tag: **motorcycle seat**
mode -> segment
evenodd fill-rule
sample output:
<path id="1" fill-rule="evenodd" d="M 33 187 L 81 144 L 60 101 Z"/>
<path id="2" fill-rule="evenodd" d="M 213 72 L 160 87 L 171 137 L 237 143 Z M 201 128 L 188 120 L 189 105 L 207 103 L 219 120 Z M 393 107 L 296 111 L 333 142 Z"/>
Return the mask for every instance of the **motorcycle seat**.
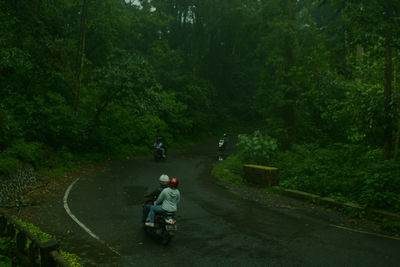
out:
<path id="1" fill-rule="evenodd" d="M 160 212 L 156 212 L 159 214 L 163 216 L 174 216 L 175 214 L 175 212 L 162 211 Z"/>

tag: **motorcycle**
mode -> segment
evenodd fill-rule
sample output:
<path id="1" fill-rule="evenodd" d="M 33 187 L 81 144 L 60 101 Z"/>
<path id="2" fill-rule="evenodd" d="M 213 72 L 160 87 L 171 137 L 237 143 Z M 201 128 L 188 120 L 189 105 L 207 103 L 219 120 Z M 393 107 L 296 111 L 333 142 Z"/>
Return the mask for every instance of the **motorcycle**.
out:
<path id="1" fill-rule="evenodd" d="M 150 227 L 145 225 L 145 223 L 143 223 L 144 227 L 144 231 L 149 235 L 158 239 L 160 239 L 162 244 L 164 245 L 168 245 L 172 238 L 174 237 L 177 230 L 176 219 L 174 218 L 175 214 L 175 212 L 165 212 L 161 213 L 155 214 L 154 227 Z M 148 201 L 143 205 L 153 205 L 153 201 Z"/>
<path id="2" fill-rule="evenodd" d="M 218 147 L 217 145 L 219 151 L 225 150 L 226 148 L 226 142 L 225 138 L 221 138 L 218 143 Z"/>
<path id="3" fill-rule="evenodd" d="M 166 155 L 165 148 L 163 148 L 163 144 L 161 142 L 159 143 L 155 143 L 154 146 L 154 157 L 155 161 L 167 160 L 166 159 Z"/>

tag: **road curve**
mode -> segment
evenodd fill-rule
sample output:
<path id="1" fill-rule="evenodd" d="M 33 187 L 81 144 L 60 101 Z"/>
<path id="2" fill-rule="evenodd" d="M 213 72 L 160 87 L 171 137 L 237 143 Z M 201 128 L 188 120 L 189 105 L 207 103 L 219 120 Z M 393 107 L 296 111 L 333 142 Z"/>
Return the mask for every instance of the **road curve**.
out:
<path id="1" fill-rule="evenodd" d="M 211 174 L 212 167 L 216 160 L 215 142 L 188 149 L 173 151 L 166 162 L 154 162 L 151 157 L 147 157 L 116 163 L 103 171 L 80 179 L 69 192 L 68 205 L 72 214 L 101 240 L 100 244 L 81 227 L 76 223 L 68 242 L 82 244 L 75 249 L 86 252 L 82 256 L 93 258 L 96 264 L 104 266 L 399 266 L 400 258 L 400 241 L 346 230 L 332 226 L 325 220 L 297 210 L 270 208 L 242 198 L 217 185 L 215 179 Z M 158 186 L 157 179 L 162 172 L 179 178 L 182 199 L 178 210 L 178 233 L 166 248 L 144 234 L 140 220 L 143 199 L 143 195 Z"/>

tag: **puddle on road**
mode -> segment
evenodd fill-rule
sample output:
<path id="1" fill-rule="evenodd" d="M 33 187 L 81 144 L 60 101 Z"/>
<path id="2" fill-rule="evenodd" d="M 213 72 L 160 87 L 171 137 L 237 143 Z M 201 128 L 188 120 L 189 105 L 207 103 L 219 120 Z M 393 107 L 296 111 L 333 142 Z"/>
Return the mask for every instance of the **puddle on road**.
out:
<path id="1" fill-rule="evenodd" d="M 148 188 L 143 186 L 125 186 L 123 189 L 124 202 L 125 202 L 127 206 L 131 206 L 141 204 L 143 204 L 144 198 L 144 196 L 147 192 Z"/>

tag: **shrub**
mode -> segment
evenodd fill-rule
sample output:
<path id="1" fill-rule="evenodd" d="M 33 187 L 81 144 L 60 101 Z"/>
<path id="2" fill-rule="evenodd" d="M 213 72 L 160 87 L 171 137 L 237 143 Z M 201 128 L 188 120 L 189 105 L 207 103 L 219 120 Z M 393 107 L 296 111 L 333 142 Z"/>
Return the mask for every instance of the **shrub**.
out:
<path id="1" fill-rule="evenodd" d="M 382 162 L 380 159 L 381 150 L 369 150 L 365 147 L 357 145 L 335 144 L 326 148 L 321 148 L 314 145 L 300 145 L 294 146 L 292 151 L 279 152 L 274 159 L 274 165 L 280 169 L 280 185 L 285 188 L 296 189 L 323 196 L 327 196 L 346 201 L 352 201 L 369 207 L 385 209 L 391 211 L 400 212 L 400 202 L 398 195 L 400 192 L 400 182 L 399 163 L 391 161 Z"/>
<path id="2" fill-rule="evenodd" d="M 78 262 L 82 261 L 81 260 L 80 257 L 74 254 L 61 250 L 60 252 L 62 257 L 69 263 L 71 267 L 75 267 L 84 266 Z"/>
<path id="3" fill-rule="evenodd" d="M 13 174 L 18 167 L 23 163 L 30 163 L 36 167 L 40 165 L 42 154 L 42 144 L 35 142 L 26 142 L 21 139 L 15 141 L 12 145 L 3 151 L 0 155 L 0 173 L 2 173 L 9 176 Z"/>
<path id="4" fill-rule="evenodd" d="M 294 145 L 291 151 L 277 151 L 276 141 L 268 137 L 253 137 L 241 136 L 238 144 L 242 148 L 237 155 L 230 157 L 216 168 L 216 174 L 221 176 L 223 180 L 234 183 L 238 182 L 222 170 L 229 169 L 233 174 L 242 175 L 242 163 L 252 163 L 277 167 L 279 171 L 280 186 L 290 189 L 295 189 L 323 196 L 331 197 L 341 201 L 352 201 L 368 207 L 382 209 L 394 212 L 400 212 L 400 200 L 398 196 L 400 192 L 400 163 L 393 161 L 381 161 L 381 149 L 370 149 L 364 146 L 349 144 L 334 144 L 327 147 L 320 147 L 315 144 Z"/>
<path id="5" fill-rule="evenodd" d="M 267 135 L 263 135 L 259 134 L 258 136 L 253 136 L 239 135 L 238 145 L 241 149 L 240 155 L 245 163 L 252 164 L 258 164 L 262 165 L 268 163 L 276 151 L 278 146 L 276 140 Z"/>
<path id="6" fill-rule="evenodd" d="M 11 147 L 7 149 L 5 153 L 18 158 L 23 162 L 28 162 L 34 164 L 34 165 L 38 163 L 41 157 L 42 148 L 42 144 L 41 144 L 37 142 L 27 142 L 21 139 L 14 142 Z"/>
<path id="7" fill-rule="evenodd" d="M 233 170 L 238 170 L 242 164 L 238 164 L 238 160 L 237 162 L 234 157 L 229 157 L 224 161 L 220 162 L 214 169 L 215 175 L 222 181 L 235 185 L 239 185 L 244 183 L 244 181 L 241 175 L 236 175 L 238 174 L 233 173 L 231 168 L 233 167 Z"/>
<path id="8" fill-rule="evenodd" d="M 3 153 L 1 154 L 0 155 L 0 174 L 4 174 L 5 175 L 10 176 L 16 171 L 20 164 L 20 162 L 17 158 L 10 156 L 2 156 L 5 154 Z"/>
<path id="9" fill-rule="evenodd" d="M 233 155 L 228 157 L 224 162 L 225 167 L 233 173 L 241 176 L 243 175 L 243 164 L 240 153 L 236 155 Z"/>
<path id="10" fill-rule="evenodd" d="M 389 209 L 400 212 L 400 201 L 399 197 L 400 189 L 400 172 L 394 161 L 389 161 L 387 162 L 371 164 L 367 169 L 370 173 L 365 175 L 365 179 L 363 179 L 360 187 L 359 194 L 355 195 L 356 199 L 362 204 L 367 206 L 376 208 Z"/>

